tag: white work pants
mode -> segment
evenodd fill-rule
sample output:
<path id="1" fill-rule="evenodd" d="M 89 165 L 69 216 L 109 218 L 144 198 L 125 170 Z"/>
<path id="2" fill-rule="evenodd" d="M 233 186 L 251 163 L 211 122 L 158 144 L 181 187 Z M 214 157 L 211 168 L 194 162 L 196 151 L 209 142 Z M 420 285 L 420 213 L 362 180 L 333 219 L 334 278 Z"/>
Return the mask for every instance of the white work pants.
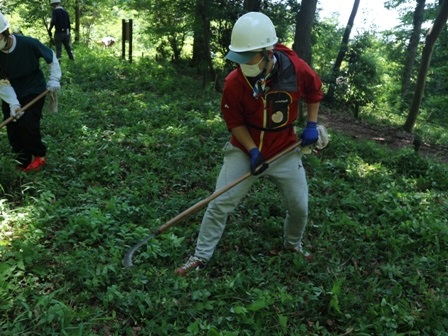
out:
<path id="1" fill-rule="evenodd" d="M 211 258 L 225 228 L 228 216 L 236 207 L 241 200 L 248 192 L 257 179 L 269 176 L 279 189 L 283 197 L 287 211 L 284 223 L 284 244 L 285 248 L 300 247 L 308 216 L 308 189 L 305 171 L 302 164 L 300 150 L 296 149 L 273 162 L 266 171 L 259 175 L 249 177 L 231 189 L 210 202 L 204 215 L 201 225 L 194 256 L 207 260 Z M 216 183 L 216 190 L 223 188 L 248 172 L 250 164 L 250 156 L 228 142 L 224 148 L 224 162 Z"/>

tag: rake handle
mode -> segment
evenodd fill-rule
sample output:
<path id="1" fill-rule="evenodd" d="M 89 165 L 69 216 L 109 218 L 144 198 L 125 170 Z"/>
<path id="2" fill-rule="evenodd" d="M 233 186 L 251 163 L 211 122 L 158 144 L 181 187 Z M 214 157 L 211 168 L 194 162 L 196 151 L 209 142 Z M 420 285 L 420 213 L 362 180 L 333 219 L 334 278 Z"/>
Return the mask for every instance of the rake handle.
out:
<path id="1" fill-rule="evenodd" d="M 176 223 L 180 221 L 201 209 L 213 200 L 224 193 L 243 181 L 252 175 L 250 172 L 248 172 L 239 178 L 222 188 L 216 191 L 212 194 L 206 198 L 200 201 L 167 222 L 158 228 L 154 233 L 154 235 L 158 235 L 165 231 Z M 300 145 L 300 141 L 289 146 L 266 161 L 269 164 L 286 154 L 290 152 Z"/>
<path id="2" fill-rule="evenodd" d="M 21 113 L 23 112 L 30 107 L 35 103 L 46 95 L 51 90 L 47 89 L 46 90 L 37 96 L 31 101 L 21 108 L 17 113 Z M 0 124 L 0 128 L 1 128 L 11 122 L 11 121 L 15 118 L 11 116 L 6 119 Z"/>

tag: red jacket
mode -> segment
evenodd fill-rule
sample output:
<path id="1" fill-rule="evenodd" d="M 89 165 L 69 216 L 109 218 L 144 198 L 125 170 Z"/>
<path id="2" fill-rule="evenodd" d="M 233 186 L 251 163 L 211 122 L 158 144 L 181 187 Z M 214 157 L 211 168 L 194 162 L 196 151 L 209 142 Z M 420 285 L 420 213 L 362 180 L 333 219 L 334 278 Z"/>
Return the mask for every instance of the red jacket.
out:
<path id="1" fill-rule="evenodd" d="M 226 78 L 221 103 L 221 110 L 225 121 L 229 130 L 239 126 L 246 125 L 255 143 L 265 158 L 270 158 L 286 147 L 297 141 L 297 137 L 292 126 L 297 117 L 299 99 L 304 98 L 307 103 L 313 103 L 320 102 L 323 97 L 321 80 L 315 72 L 291 49 L 281 44 L 276 44 L 274 51 L 277 62 L 277 69 L 273 76 L 267 82 L 267 87 L 271 88 L 260 98 L 253 98 L 253 87 L 242 73 L 240 67 L 232 71 Z M 231 143 L 246 152 L 245 148 L 232 136 Z"/>

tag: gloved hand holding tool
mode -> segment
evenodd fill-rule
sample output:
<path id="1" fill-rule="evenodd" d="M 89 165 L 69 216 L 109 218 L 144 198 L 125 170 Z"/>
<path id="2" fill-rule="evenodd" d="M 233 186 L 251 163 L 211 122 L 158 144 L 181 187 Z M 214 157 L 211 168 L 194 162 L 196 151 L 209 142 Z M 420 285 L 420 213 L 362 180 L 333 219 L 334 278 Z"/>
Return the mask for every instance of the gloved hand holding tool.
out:
<path id="1" fill-rule="evenodd" d="M 20 105 L 11 105 L 10 108 L 10 115 L 13 119 L 14 123 L 15 122 L 22 116 L 24 112 L 22 110 Z"/>
<path id="2" fill-rule="evenodd" d="M 269 165 L 265 160 L 258 148 L 254 148 L 249 151 L 250 159 L 250 166 L 251 174 L 254 175 L 258 175 L 265 171 L 269 166 Z"/>
<path id="3" fill-rule="evenodd" d="M 27 104 L 24 107 L 20 108 L 14 112 L 16 115 L 20 115 L 20 116 L 31 106 L 43 97 L 50 91 L 48 89 L 46 90 L 40 94 Z M 1 128 L 9 123 L 15 119 L 11 114 L 10 116 L 1 123 L 0 124 L 0 128 Z"/>
<path id="4" fill-rule="evenodd" d="M 13 121 L 15 121 L 21 117 L 22 113 L 19 113 L 21 107 L 14 90 L 10 84 L 9 80 L 5 79 L 1 79 L 3 80 L 0 80 L 0 98 L 8 104 L 9 104 L 10 108 L 10 116 L 12 117 Z"/>
<path id="5" fill-rule="evenodd" d="M 312 122 L 308 121 L 305 128 L 302 133 L 301 136 L 302 141 L 300 146 L 305 147 L 311 145 L 317 142 L 318 140 L 318 135 L 317 122 Z"/>
<path id="6" fill-rule="evenodd" d="M 302 143 L 301 150 L 303 154 L 311 154 L 312 150 L 312 145 L 318 141 L 318 132 L 317 123 L 315 122 L 307 122 L 306 126 L 301 135 Z"/>

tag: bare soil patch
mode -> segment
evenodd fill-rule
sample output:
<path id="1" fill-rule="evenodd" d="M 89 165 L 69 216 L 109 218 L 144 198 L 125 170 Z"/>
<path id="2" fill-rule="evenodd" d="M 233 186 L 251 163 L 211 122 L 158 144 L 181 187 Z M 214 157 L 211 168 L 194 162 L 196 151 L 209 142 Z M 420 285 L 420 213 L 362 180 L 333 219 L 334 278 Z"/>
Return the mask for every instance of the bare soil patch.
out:
<path id="1" fill-rule="evenodd" d="M 324 124 L 329 131 L 334 131 L 349 135 L 356 139 L 363 140 L 371 140 L 383 145 L 387 146 L 392 149 L 397 149 L 407 147 L 415 149 L 422 155 L 442 162 L 448 164 L 448 148 L 444 146 L 430 144 L 415 138 L 414 134 L 408 133 L 397 127 L 393 127 L 386 125 L 372 125 L 362 120 L 356 119 L 352 116 L 345 113 L 332 111 L 322 107 L 319 114 L 319 123 Z"/>

